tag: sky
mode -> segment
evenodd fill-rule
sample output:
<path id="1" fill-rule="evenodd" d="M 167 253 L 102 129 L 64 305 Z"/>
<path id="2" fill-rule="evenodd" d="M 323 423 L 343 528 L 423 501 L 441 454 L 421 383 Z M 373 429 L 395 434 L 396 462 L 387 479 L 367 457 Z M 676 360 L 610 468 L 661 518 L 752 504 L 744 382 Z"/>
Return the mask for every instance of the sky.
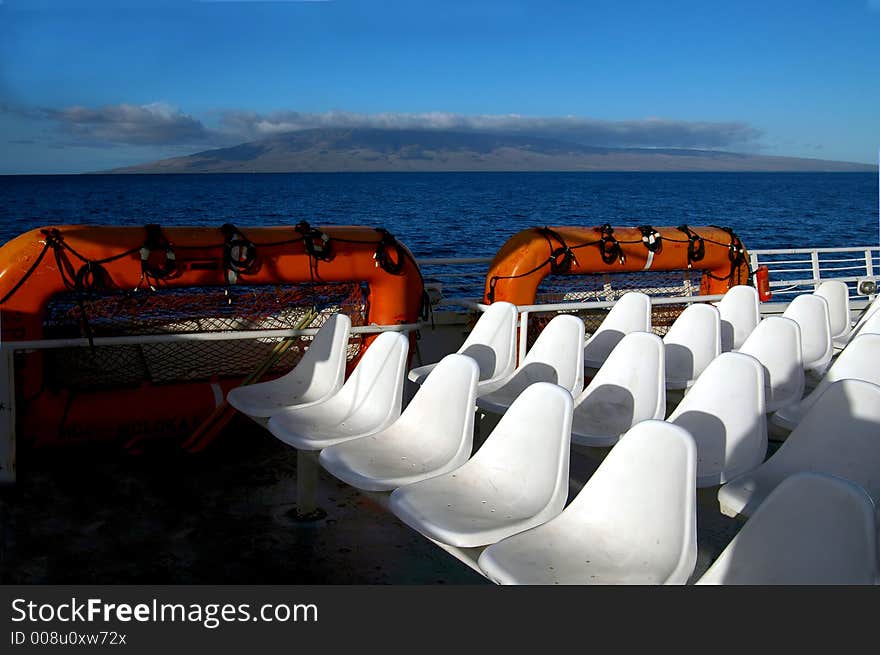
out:
<path id="1" fill-rule="evenodd" d="M 529 134 L 605 146 L 702 148 L 877 164 L 880 129 L 880 0 L 643 1 L 637 0 L 433 0 L 0 0 L 0 174 L 89 172 L 236 144 L 285 131 L 325 126 L 443 128 Z"/>

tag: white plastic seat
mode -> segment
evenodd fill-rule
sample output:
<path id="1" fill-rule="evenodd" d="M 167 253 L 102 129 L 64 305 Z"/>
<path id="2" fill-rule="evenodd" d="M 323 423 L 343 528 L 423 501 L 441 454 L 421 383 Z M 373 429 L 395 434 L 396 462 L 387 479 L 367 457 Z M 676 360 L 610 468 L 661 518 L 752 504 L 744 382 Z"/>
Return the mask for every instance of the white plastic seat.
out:
<path id="1" fill-rule="evenodd" d="M 268 424 L 269 431 L 282 441 L 300 450 L 318 450 L 343 441 L 375 433 L 388 426 L 400 416 L 409 342 L 405 334 L 394 332 L 383 332 L 374 340 L 338 393 L 322 403 L 304 408 L 295 407 L 281 410 L 270 418 Z"/>
<path id="2" fill-rule="evenodd" d="M 623 337 L 631 332 L 649 332 L 651 328 L 651 303 L 648 295 L 638 292 L 626 292 L 618 299 L 600 325 L 584 344 L 584 362 L 586 367 L 595 369 L 600 367 Z"/>
<path id="3" fill-rule="evenodd" d="M 877 583 L 877 530 L 874 505 L 863 489 L 848 481 L 826 475 L 813 473 L 801 473 L 785 478 L 766 499 L 696 584 L 763 585 L 827 584 L 842 585 L 871 585 Z"/>
<path id="4" fill-rule="evenodd" d="M 486 545 L 544 523 L 561 512 L 567 499 L 572 402 L 571 393 L 557 385 L 537 382 L 525 389 L 509 408 L 485 442 L 472 458 L 459 468 L 443 475 L 397 489 L 390 495 L 390 508 L 403 522 L 433 540 L 455 547 L 476 547 Z"/>
<path id="5" fill-rule="evenodd" d="M 846 345 L 851 329 L 851 318 L 850 313 L 849 290 L 845 282 L 837 280 L 828 280 L 821 283 L 813 293 L 825 299 L 828 304 L 831 337 L 834 347 L 842 348 Z"/>
<path id="6" fill-rule="evenodd" d="M 875 311 L 864 319 L 859 321 L 850 334 L 849 342 L 856 338 L 858 336 L 864 334 L 880 334 L 880 311 Z"/>
<path id="7" fill-rule="evenodd" d="M 827 386 L 800 423 L 773 455 L 758 468 L 729 482 L 719 490 L 718 497 L 722 512 L 731 516 L 738 514 L 751 515 L 770 493 L 788 476 L 801 471 L 826 473 L 847 479 L 863 487 L 875 501 L 880 501 L 880 386 L 864 381 L 844 379 Z"/>
<path id="8" fill-rule="evenodd" d="M 865 333 L 854 338 L 840 354 L 814 389 L 799 402 L 783 407 L 771 416 L 771 423 L 784 429 L 793 430 L 828 387 L 837 381 L 849 378 L 880 384 L 880 334 Z"/>
<path id="9" fill-rule="evenodd" d="M 880 316 L 880 294 L 878 294 L 868 307 L 863 312 L 856 323 L 853 327 L 850 333 L 850 340 L 859 334 L 864 330 L 866 323 L 877 320 L 876 316 Z M 876 323 L 872 323 L 875 325 L 880 325 Z"/>
<path id="10" fill-rule="evenodd" d="M 494 544 L 481 553 L 478 564 L 490 580 L 501 584 L 684 584 L 693 572 L 697 557 L 695 473 L 696 469 L 696 449 L 692 438 L 685 430 L 661 421 L 647 420 L 636 425 L 621 438 L 570 505 L 558 516 L 542 525 Z"/>
<path id="11" fill-rule="evenodd" d="M 664 349 L 662 340 L 656 335 L 645 332 L 636 332 L 625 335 L 611 353 L 590 383 L 574 402 L 572 429 L 572 443 L 593 447 L 605 447 L 614 445 L 633 425 L 648 419 L 664 419 L 666 409 Z"/>
<path id="12" fill-rule="evenodd" d="M 323 449 L 319 457 L 320 464 L 335 477 L 357 488 L 370 491 L 386 491 L 445 473 L 459 467 L 470 457 L 473 443 L 474 405 L 479 369 L 475 361 L 466 355 L 452 354 L 441 360 L 398 419 L 383 431 Z"/>
<path id="13" fill-rule="evenodd" d="M 479 390 L 485 393 L 491 392 L 512 374 L 516 366 L 516 352 L 517 309 L 515 305 L 507 302 L 500 301 L 490 305 L 477 321 L 469 335 L 457 352 L 473 358 L 479 366 L 480 376 Z M 418 384 L 422 384 L 437 364 L 435 363 L 415 368 L 409 371 L 409 379 Z"/>
<path id="14" fill-rule="evenodd" d="M 813 372 L 819 375 L 823 374 L 831 361 L 833 350 L 828 304 L 823 297 L 812 294 L 804 294 L 793 299 L 782 316 L 796 321 L 800 325 L 805 370 Z"/>
<path id="15" fill-rule="evenodd" d="M 549 382 L 563 387 L 573 395 L 580 394 L 583 388 L 584 378 L 584 368 L 582 355 L 584 339 L 584 322 L 572 315 L 561 314 L 553 318 L 542 331 L 520 365 L 500 387 L 488 394 L 478 389 L 477 406 L 487 411 L 497 414 L 503 414 L 511 404 L 526 387 L 537 382 Z"/>
<path id="16" fill-rule="evenodd" d="M 720 316 L 721 336 L 721 352 L 726 352 L 739 349 L 760 321 L 759 297 L 756 289 L 748 285 L 736 285 L 727 291 L 717 305 Z"/>
<path id="17" fill-rule="evenodd" d="M 334 314 L 328 318 L 315 335 L 298 364 L 288 373 L 274 380 L 233 388 L 227 395 L 228 403 L 245 414 L 255 418 L 266 418 L 286 407 L 306 407 L 320 403 L 332 396 L 342 387 L 346 368 L 347 350 L 351 326 L 350 318 L 344 314 Z"/>
<path id="18" fill-rule="evenodd" d="M 759 361 L 748 355 L 733 352 L 722 354 L 712 361 L 667 420 L 688 430 L 693 437 L 697 447 L 697 487 L 718 485 L 755 468 L 763 461 L 767 450 L 767 432 L 765 412 L 764 372 Z"/>
<path id="19" fill-rule="evenodd" d="M 687 307 L 675 321 L 663 339 L 665 350 L 666 388 L 672 390 L 688 389 L 712 361 L 721 353 L 720 315 L 718 309 L 705 303 L 694 303 Z"/>
<path id="20" fill-rule="evenodd" d="M 770 413 L 801 400 L 805 386 L 805 377 L 803 363 L 803 353 L 799 326 L 794 320 L 780 316 L 771 316 L 761 321 L 738 351 L 755 357 L 764 367 L 766 399 L 765 412 Z"/>

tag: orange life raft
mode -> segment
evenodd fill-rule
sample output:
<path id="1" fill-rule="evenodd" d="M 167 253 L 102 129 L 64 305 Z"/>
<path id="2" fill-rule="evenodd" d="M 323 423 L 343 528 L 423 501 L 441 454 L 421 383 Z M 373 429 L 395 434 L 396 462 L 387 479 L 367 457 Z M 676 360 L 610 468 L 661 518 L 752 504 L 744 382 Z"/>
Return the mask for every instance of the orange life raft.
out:
<path id="1" fill-rule="evenodd" d="M 218 228 L 145 226 L 139 227 L 61 226 L 32 230 L 0 246 L 0 337 L 5 343 L 43 340 L 46 311 L 53 295 L 103 285 L 149 294 L 153 288 L 219 287 L 234 284 L 261 285 L 355 282 L 368 285 L 365 323 L 383 325 L 416 323 L 420 316 L 424 293 L 421 275 L 411 252 L 385 230 L 360 227 L 312 227 L 304 222 L 295 227 Z M 103 389 L 88 392 L 45 389 L 43 383 L 43 357 L 38 350 L 16 358 L 17 431 L 23 440 L 40 445 L 55 442 L 113 440 L 160 436 L 186 436 L 210 414 L 237 380 L 216 379 L 182 383 L 146 383 L 137 388 Z"/>
<path id="2" fill-rule="evenodd" d="M 736 284 L 749 284 L 748 257 L 744 245 L 731 229 L 716 227 L 613 227 L 605 225 L 600 227 L 555 227 L 531 228 L 517 233 L 506 242 L 493 259 L 485 283 L 484 302 L 506 301 L 519 305 L 534 305 L 541 280 L 552 274 L 575 275 L 621 272 L 696 270 L 702 271 L 700 294 L 720 294 Z"/>

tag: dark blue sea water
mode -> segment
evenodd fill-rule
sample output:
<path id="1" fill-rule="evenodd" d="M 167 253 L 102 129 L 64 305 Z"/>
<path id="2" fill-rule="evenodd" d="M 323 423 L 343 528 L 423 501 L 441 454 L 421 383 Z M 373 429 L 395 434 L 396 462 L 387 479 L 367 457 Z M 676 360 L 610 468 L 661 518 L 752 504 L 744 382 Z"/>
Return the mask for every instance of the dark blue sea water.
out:
<path id="1" fill-rule="evenodd" d="M 305 219 L 314 225 L 351 224 L 386 227 L 421 257 L 478 256 L 494 254 L 507 238 L 523 228 L 547 225 L 720 225 L 733 227 L 749 248 L 877 245 L 878 241 L 878 179 L 873 173 L 403 173 L 399 174 L 265 174 L 114 176 L 105 175 L 0 177 L 0 244 L 28 229 L 46 225 L 74 223 L 107 224 L 220 225 L 228 221 L 239 226 L 294 224 Z"/>

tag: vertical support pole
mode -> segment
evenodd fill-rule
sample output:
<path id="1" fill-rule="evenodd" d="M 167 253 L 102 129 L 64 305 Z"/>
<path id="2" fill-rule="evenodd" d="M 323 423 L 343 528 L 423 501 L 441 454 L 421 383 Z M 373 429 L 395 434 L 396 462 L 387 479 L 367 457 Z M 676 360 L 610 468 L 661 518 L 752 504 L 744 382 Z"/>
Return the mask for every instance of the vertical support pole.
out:
<path id="1" fill-rule="evenodd" d="M 297 450 L 297 501 L 294 510 L 296 520 L 305 522 L 320 520 L 326 516 L 326 512 L 317 506 L 319 464 L 318 463 L 318 451 L 311 451 Z"/>
<path id="2" fill-rule="evenodd" d="M 519 339 L 518 365 L 522 364 L 522 362 L 526 355 L 528 336 L 528 323 L 529 311 L 524 311 L 520 314 Z"/>
<path id="3" fill-rule="evenodd" d="M 749 253 L 750 257 L 750 267 L 752 271 L 756 271 L 759 266 L 759 259 L 757 253 L 751 252 L 753 253 Z"/>
<path id="4" fill-rule="evenodd" d="M 819 253 L 814 249 L 811 253 L 811 260 L 813 283 L 814 289 L 817 289 L 820 283 Z"/>
<path id="5" fill-rule="evenodd" d="M 865 256 L 866 274 L 869 278 L 874 276 L 873 260 L 872 251 L 870 248 L 865 250 Z M 880 296 L 880 293 L 874 295 L 870 294 L 867 296 L 868 302 L 872 302 L 874 298 Z"/>

